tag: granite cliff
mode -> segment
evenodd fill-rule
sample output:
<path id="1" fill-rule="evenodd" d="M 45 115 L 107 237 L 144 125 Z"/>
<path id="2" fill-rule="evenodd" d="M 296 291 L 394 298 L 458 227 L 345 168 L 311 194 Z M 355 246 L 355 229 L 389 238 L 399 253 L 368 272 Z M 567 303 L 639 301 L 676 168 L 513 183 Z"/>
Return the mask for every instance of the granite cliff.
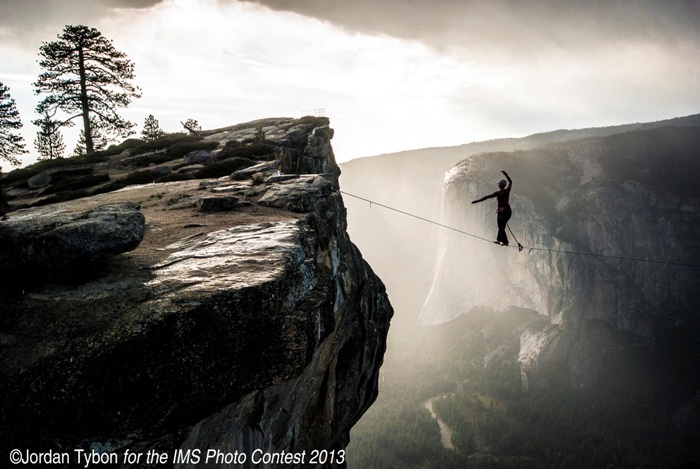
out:
<path id="1" fill-rule="evenodd" d="M 346 197 L 351 236 L 386 284 L 396 310 L 378 405 L 353 429 L 353 435 L 352 456 L 370 466 L 379 464 L 468 467 L 681 467 L 699 462 L 700 378 L 696 361 L 700 354 L 697 283 L 700 272 L 681 265 L 651 263 L 496 246 L 495 200 L 472 206 L 470 201 L 495 191 L 503 169 L 514 178 L 512 230 L 523 244 L 540 248 L 699 264 L 697 183 L 700 114 L 664 121 L 603 128 L 557 131 L 520 138 L 471 143 L 457 147 L 424 149 L 355 160 L 342 164 L 342 190 L 379 203 L 375 204 Z M 445 463 L 445 454 L 414 442 L 440 441 L 437 426 L 423 428 L 419 418 L 407 418 L 427 396 L 434 396 L 433 411 L 454 430 L 450 463 Z M 393 433 L 417 435 L 408 442 L 395 438 L 378 457 L 364 449 L 370 442 Z M 382 204 L 483 237 L 478 240 L 382 207 L 377 204 Z"/>
<path id="2" fill-rule="evenodd" d="M 511 205 L 515 213 L 510 224 L 524 251 L 511 248 L 505 248 L 455 232 L 442 232 L 433 283 L 420 317 L 427 323 L 443 323 L 480 306 L 501 310 L 514 306 L 535 311 L 547 319 L 545 324 L 522 333 L 518 360 L 524 386 L 534 391 L 562 379 L 578 389 L 605 389 L 614 378 L 628 379 L 638 371 L 649 381 L 635 383 L 641 386 L 651 385 L 680 419 L 697 419 L 697 394 L 700 390 L 700 379 L 693 357 L 697 357 L 699 325 L 696 312 L 700 298 L 696 287 L 700 272 L 700 193 L 694 180 L 699 169 L 700 134 L 695 126 L 646 129 L 543 146 L 533 150 L 485 153 L 469 156 L 446 174 L 443 199 L 445 224 L 488 239 L 497 236 L 493 200 L 474 206 L 468 202 L 495 191 L 501 170 L 508 170 L 514 181 Z"/>
<path id="3" fill-rule="evenodd" d="M 477 142 L 451 147 L 428 148 L 357 159 L 342 164 L 342 190 L 439 222 L 443 206 L 442 194 L 446 172 L 470 155 L 499 152 L 525 151 L 590 138 L 600 138 L 632 131 L 649 130 L 661 127 L 700 127 L 700 114 L 661 121 L 585 129 L 559 130 L 517 138 L 508 138 Z M 368 210 L 367 202 L 346 198 L 351 236 L 386 284 L 396 310 L 401 312 L 395 320 L 395 324 L 403 320 L 414 321 L 419 315 L 423 304 L 433 284 L 433 275 L 441 231 L 438 227 L 385 210 Z M 368 226 L 373 229 L 359 229 Z M 493 186 L 487 184 L 487 190 Z"/>
<path id="4" fill-rule="evenodd" d="M 1 361 L 0 450 L 5 456 L 13 449 L 71 454 L 76 448 L 105 455 L 145 454 L 150 450 L 167 454 L 167 465 L 185 467 L 204 463 L 207 450 L 248 455 L 245 465 L 252 465 L 251 454 L 305 454 L 307 465 L 312 451 L 335 451 L 335 465 L 349 438 L 349 430 L 378 396 L 377 380 L 393 311 L 382 284 L 348 237 L 345 207 L 337 186 L 339 172 L 329 143 L 333 133 L 326 119 L 270 119 L 206 132 L 186 143 L 186 153 L 163 140 L 161 148 L 140 142 L 72 162 L 52 163 L 3 178 L 13 210 L 0 227 L 3 244 L 0 260 L 4 281 L 1 287 L 0 336 Z M 227 467 L 223 458 L 209 467 Z"/>

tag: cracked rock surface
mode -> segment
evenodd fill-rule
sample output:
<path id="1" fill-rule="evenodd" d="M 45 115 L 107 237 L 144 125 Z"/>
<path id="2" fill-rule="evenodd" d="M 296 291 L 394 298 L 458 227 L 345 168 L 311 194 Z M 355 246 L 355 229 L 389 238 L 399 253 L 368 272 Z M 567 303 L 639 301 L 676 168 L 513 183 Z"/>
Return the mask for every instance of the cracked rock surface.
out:
<path id="1" fill-rule="evenodd" d="M 40 450 L 100 447 L 104 451 L 131 451 L 219 448 L 223 451 L 341 449 L 349 442 L 349 430 L 374 400 L 392 310 L 383 285 L 348 238 L 343 198 L 333 185 L 314 175 L 274 183 L 222 180 L 151 184 L 50 206 L 54 213 L 95 214 L 95 207 L 138 204 L 146 227 L 140 245 L 72 278 L 40 283 L 28 278 L 0 291 L 0 393 L 0 452 L 17 447 Z M 202 212 L 196 209 L 197 200 L 221 187 L 241 201 L 226 212 Z M 15 223 L 36 214 L 31 209 L 14 212 Z M 264 206 L 260 197 L 280 201 Z"/>

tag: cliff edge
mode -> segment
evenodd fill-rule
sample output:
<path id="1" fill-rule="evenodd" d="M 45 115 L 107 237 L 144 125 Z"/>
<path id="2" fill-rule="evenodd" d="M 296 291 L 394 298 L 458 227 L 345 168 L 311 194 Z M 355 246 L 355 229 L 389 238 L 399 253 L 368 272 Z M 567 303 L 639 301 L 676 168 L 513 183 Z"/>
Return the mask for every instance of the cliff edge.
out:
<path id="1" fill-rule="evenodd" d="M 23 264 L 22 274 L 2 286 L 0 322 L 0 388 L 4 397 L 0 406 L 0 450 L 5 456 L 15 449 L 34 454 L 70 455 L 75 466 L 78 450 L 107 457 L 141 454 L 138 466 L 144 466 L 148 451 L 164 454 L 166 466 L 187 467 L 207 463 L 215 467 L 226 467 L 225 455 L 246 454 L 243 467 L 254 465 L 252 455 L 304 454 L 308 465 L 313 451 L 327 452 L 320 465 L 344 465 L 340 456 L 349 439 L 349 430 L 376 398 L 378 377 L 392 310 L 383 286 L 347 235 L 345 210 L 335 176 L 307 174 L 296 162 L 293 175 L 270 170 L 288 163 L 283 149 L 262 174 L 259 169 L 240 176 L 134 185 L 115 191 L 14 211 L 3 225 L 5 231 L 49 216 L 71 221 L 83 233 L 87 214 L 121 207 L 143 215 L 142 241 L 109 256 L 86 256 L 78 263 L 42 273 L 41 263 Z M 325 131 L 326 144 L 333 132 L 327 129 L 307 128 L 309 145 Z M 219 452 L 220 459 L 205 460 L 210 450 Z"/>

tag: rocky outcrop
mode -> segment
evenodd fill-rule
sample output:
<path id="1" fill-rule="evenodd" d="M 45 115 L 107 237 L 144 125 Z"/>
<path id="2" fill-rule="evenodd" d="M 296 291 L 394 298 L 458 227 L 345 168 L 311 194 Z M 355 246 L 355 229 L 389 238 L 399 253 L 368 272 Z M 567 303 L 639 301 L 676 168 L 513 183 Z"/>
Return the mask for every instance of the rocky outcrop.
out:
<path id="1" fill-rule="evenodd" d="M 699 351 L 693 340 L 676 341 L 681 330 L 698 332 L 695 310 L 700 298 L 696 287 L 700 269 L 682 264 L 700 265 L 700 243 L 696 237 L 700 223 L 700 197 L 692 175 L 698 171 L 700 141 L 696 127 L 654 129 L 559 144 L 527 151 L 473 155 L 448 172 L 444 193 L 444 223 L 485 239 L 480 239 L 453 232 L 443 231 L 432 289 L 423 307 L 422 318 L 427 323 L 443 323 L 480 305 L 501 309 L 514 306 L 535 310 L 549 319 L 548 327 L 523 333 L 519 359 L 524 383 L 532 390 L 548 384 L 553 373 L 564 371 L 575 388 L 592 389 L 605 385 L 605 377 L 611 374 L 609 364 L 633 350 L 650 357 L 645 365 L 659 386 L 664 381 L 673 382 L 679 401 L 696 393 L 700 381 L 689 366 L 678 376 L 678 364 Z M 519 241 L 527 247 L 521 252 L 486 242 L 496 236 L 495 203 L 491 200 L 475 206 L 468 202 L 495 191 L 500 171 L 506 169 L 515 181 L 511 202 L 514 214 L 510 224 Z M 664 374 L 675 367 L 674 377 Z"/>
<path id="2" fill-rule="evenodd" d="M 294 149 L 284 149 L 280 157 L 280 171 L 287 174 L 326 174 L 330 176 L 337 188 L 338 186 L 338 178 L 341 172 L 336 162 L 330 142 L 335 132 L 328 126 L 313 128 L 302 151 Z"/>
<path id="3" fill-rule="evenodd" d="M 187 466 L 185 460 L 173 461 L 175 451 L 218 449 L 224 453 L 243 452 L 250 456 L 252 451 L 291 452 L 343 449 L 349 440 L 349 430 L 376 398 L 378 377 L 392 311 L 383 286 L 347 236 L 344 201 L 331 182 L 317 176 L 303 176 L 276 183 L 222 180 L 151 184 L 52 206 L 56 212 L 95 213 L 91 205 L 111 204 L 127 200 L 140 203 L 147 227 L 142 243 L 132 251 L 113 258 L 88 277 L 49 284 L 26 283 L 1 291 L 0 352 L 0 451 L 7 455 L 12 448 L 65 451 L 80 448 L 109 454 L 142 453 L 152 448 L 168 453 L 168 464 Z M 226 211 L 198 211 L 196 202 L 222 192 L 239 200 Z M 18 211 L 12 218 L 32 217 L 32 212 Z"/>
<path id="4" fill-rule="evenodd" d="M 328 118 L 307 116 L 298 119 L 288 118 L 268 118 L 217 129 L 200 131 L 195 135 L 169 134 L 148 142 L 137 139 L 129 139 L 106 150 L 76 157 L 47 160 L 0 176 L 0 188 L 10 198 L 10 209 L 40 206 L 117 190 L 132 185 L 225 177 L 235 174 L 237 179 L 246 179 L 254 176 L 260 180 L 281 175 L 322 174 L 338 188 L 339 167 L 336 162 L 331 142 L 334 133 Z"/>
<path id="5" fill-rule="evenodd" d="M 274 145 L 273 155 L 276 162 L 276 169 L 285 174 L 324 174 L 338 187 L 338 181 L 341 171 L 336 162 L 331 143 L 334 133 L 328 118 L 307 116 L 300 119 L 278 118 L 263 119 L 235 126 L 208 131 L 200 133 L 208 140 L 221 142 L 254 140 Z M 262 141 L 258 135 L 265 137 Z"/>
<path id="6" fill-rule="evenodd" d="M 330 194 L 333 189 L 331 184 L 325 179 L 319 176 L 309 178 L 296 178 L 276 185 L 269 190 L 260 198 L 259 203 L 263 205 L 280 208 L 284 208 L 294 212 L 307 212 L 319 197 L 324 197 Z"/>
<path id="7" fill-rule="evenodd" d="M 0 272 L 9 277 L 22 277 L 31 276 L 36 278 L 58 276 L 74 275 L 76 270 L 104 261 L 116 255 L 132 250 L 138 246 L 144 236 L 145 222 L 137 204 L 131 203 L 103 205 L 81 213 L 57 210 L 53 207 L 18 215 L 0 224 Z"/>

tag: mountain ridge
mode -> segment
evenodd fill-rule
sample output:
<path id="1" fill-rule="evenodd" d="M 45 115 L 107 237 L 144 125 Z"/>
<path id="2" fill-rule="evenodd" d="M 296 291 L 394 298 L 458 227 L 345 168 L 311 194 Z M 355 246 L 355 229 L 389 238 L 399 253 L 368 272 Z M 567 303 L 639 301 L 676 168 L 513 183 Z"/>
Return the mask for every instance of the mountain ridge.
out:
<path id="1" fill-rule="evenodd" d="M 618 124 L 607 126 L 597 126 L 578 129 L 560 129 L 533 133 L 522 137 L 507 137 L 470 142 L 456 145 L 420 148 L 386 153 L 356 158 L 340 165 L 351 167 L 353 162 L 374 158 L 382 158 L 434 150 L 441 150 L 464 149 L 470 146 L 492 144 L 499 147 L 505 144 L 515 142 L 519 143 L 530 140 L 541 141 L 565 141 L 591 137 L 595 137 L 637 130 L 668 126 L 700 126 L 700 114 L 692 114 L 690 115 L 677 117 L 655 121 L 630 123 L 631 124 Z"/>
<path id="2" fill-rule="evenodd" d="M 646 123 L 606 127 L 596 127 L 579 131 L 561 130 L 536 134 L 526 137 L 485 141 L 450 147 L 421 149 L 363 158 L 340 164 L 342 170 L 341 183 L 344 191 L 435 221 L 441 221 L 441 201 L 446 172 L 469 155 L 492 152 L 524 150 L 538 148 L 544 142 L 563 135 L 566 141 L 598 138 L 590 132 L 606 135 L 624 134 L 641 128 L 651 129 L 661 127 L 695 127 L 700 126 L 700 113 L 688 116 Z M 376 260 L 373 264 L 392 291 L 399 292 L 393 295 L 399 303 L 396 309 L 410 311 L 411 318 L 417 318 L 424 299 L 428 294 L 440 228 L 379 210 L 367 211 L 368 203 L 348 198 L 347 203 L 351 235 L 369 258 Z M 377 232 L 391 238 L 400 238 L 405 232 L 414 232 L 421 245 L 408 247 L 398 243 L 378 243 L 376 239 Z M 415 275 L 400 280 L 396 278 L 391 269 L 383 268 L 391 259 L 398 263 L 398 271 L 416 271 Z M 376 232 L 372 233 L 360 229 L 363 225 L 376 227 Z"/>

